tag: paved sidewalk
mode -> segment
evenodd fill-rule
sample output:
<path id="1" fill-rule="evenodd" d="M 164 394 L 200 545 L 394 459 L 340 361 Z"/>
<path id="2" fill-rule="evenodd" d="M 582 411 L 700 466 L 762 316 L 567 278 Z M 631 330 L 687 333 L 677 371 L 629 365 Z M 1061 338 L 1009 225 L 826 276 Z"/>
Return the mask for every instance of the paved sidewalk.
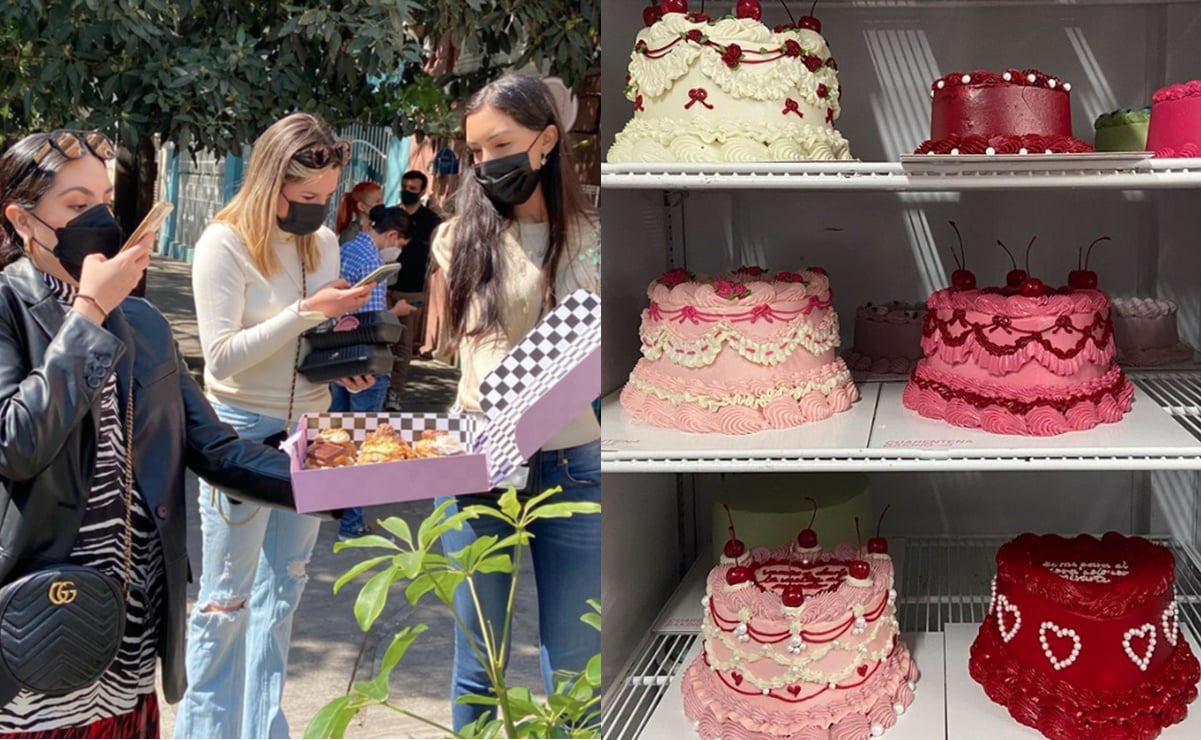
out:
<path id="1" fill-rule="evenodd" d="M 293 737 L 302 737 L 307 723 L 324 704 L 344 693 L 352 680 L 367 680 L 375 674 L 392 635 L 405 626 L 423 622 L 430 628 L 411 649 L 392 677 L 392 701 L 413 712 L 444 725 L 450 725 L 449 677 L 453 643 L 453 619 L 439 601 L 430 600 L 414 610 L 403 596 L 403 583 L 394 586 L 385 613 L 371 633 L 364 635 L 354 621 L 353 604 L 359 588 L 350 585 L 335 597 L 332 591 L 334 580 L 360 559 L 353 550 L 334 555 L 337 524 L 324 523 L 308 569 L 310 580 L 296 616 L 284 702 Z M 155 257 L 150 268 L 147 297 L 169 318 L 188 365 L 199 373 L 202 363 L 191 293 L 190 268 L 187 264 Z M 513 658 L 508 674 L 510 684 L 541 689 L 536 642 L 536 594 L 528 557 L 522 573 L 515 618 Z M 416 361 L 410 375 L 411 399 L 406 399 L 406 411 L 444 411 L 453 400 L 458 371 L 437 362 Z M 388 710 L 372 710 L 352 723 L 346 737 L 379 738 L 438 737 L 436 730 Z M 188 547 L 194 573 L 198 576 L 201 562 L 197 478 L 188 473 Z M 365 512 L 369 521 L 399 515 L 415 527 L 433 508 L 429 500 L 371 508 Z M 163 706 L 163 738 L 173 736 L 175 707 Z M 189 604 L 195 603 L 196 583 L 189 587 Z"/>

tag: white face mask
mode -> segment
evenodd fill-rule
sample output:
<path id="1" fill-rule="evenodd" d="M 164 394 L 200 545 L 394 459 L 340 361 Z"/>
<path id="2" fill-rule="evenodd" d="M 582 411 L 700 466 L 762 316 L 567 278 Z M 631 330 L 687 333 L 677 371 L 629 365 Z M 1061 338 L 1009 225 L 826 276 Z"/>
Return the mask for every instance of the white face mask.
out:
<path id="1" fill-rule="evenodd" d="M 379 249 L 379 254 L 382 260 L 386 263 L 395 262 L 401 253 L 401 249 L 398 247 L 387 247 Z"/>

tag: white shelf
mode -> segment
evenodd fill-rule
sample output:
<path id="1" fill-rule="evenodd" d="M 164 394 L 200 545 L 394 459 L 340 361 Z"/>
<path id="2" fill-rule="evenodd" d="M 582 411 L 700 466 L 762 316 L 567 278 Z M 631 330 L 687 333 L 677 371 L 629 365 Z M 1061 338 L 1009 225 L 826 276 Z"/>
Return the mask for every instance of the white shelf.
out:
<path id="1" fill-rule="evenodd" d="M 823 422 L 786 430 L 739 437 L 689 434 L 631 422 L 622 411 L 616 392 L 602 402 L 602 465 L 605 473 L 642 473 L 871 471 L 1201 470 L 1201 374 L 1186 372 L 1131 372 L 1137 391 L 1133 410 L 1119 423 L 1047 438 L 995 435 L 925 419 L 900 407 L 900 383 L 865 383 L 860 386 L 862 399 L 847 413 Z"/>
<path id="2" fill-rule="evenodd" d="M 905 556 L 896 581 L 898 616 L 902 633 L 942 632 L 947 624 L 974 624 L 983 621 L 989 600 L 989 584 L 995 572 L 995 554 L 1008 537 L 964 537 L 960 538 L 905 538 Z M 673 679 L 687 667 L 689 654 L 698 648 L 699 636 L 695 633 L 649 632 L 603 698 L 605 740 L 634 740 L 643 736 L 657 708 L 675 689 Z M 1176 590 L 1182 628 L 1193 635 L 1201 634 L 1201 559 L 1195 549 L 1165 537 L 1150 536 L 1150 540 L 1171 548 L 1176 559 Z M 692 578 L 680 585 L 685 594 L 672 597 L 664 613 L 694 597 Z M 911 711 L 916 711 L 925 694 L 919 683 L 918 698 Z M 1163 737 L 1191 737 L 1188 733 L 1177 735 L 1170 730 Z M 930 675 L 919 659 L 925 681 Z M 953 667 L 947 663 L 948 676 Z M 693 600 L 699 613 L 699 601 Z"/>
<path id="3" fill-rule="evenodd" d="M 694 190 L 799 190 L 913 192 L 1019 189 L 1086 189 L 1131 190 L 1201 187 L 1201 159 L 1147 159 L 1139 154 L 1118 154 L 967 156 L 904 156 L 901 162 L 847 162 L 670 164 L 601 164 L 602 187 L 609 189 Z"/>

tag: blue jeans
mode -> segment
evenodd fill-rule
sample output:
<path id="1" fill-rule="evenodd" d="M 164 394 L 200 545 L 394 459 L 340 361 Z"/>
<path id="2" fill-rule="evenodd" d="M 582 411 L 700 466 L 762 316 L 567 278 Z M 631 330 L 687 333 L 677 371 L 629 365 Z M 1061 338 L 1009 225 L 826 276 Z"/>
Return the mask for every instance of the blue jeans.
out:
<path id="1" fill-rule="evenodd" d="M 357 394 L 350 393 L 347 389 L 336 383 L 330 385 L 332 395 L 331 412 L 379 412 L 383 410 L 389 386 L 389 375 L 379 375 L 372 387 Z M 339 534 L 353 536 L 359 536 L 365 528 L 365 524 L 361 507 L 353 507 L 346 510 L 341 521 Z"/>
<path id="2" fill-rule="evenodd" d="M 318 535 L 319 519 L 283 510 L 261 508 L 250 503 L 232 504 L 228 497 L 201 480 L 199 497 L 203 547 L 199 595 L 189 623 L 186 660 L 188 688 L 177 713 L 175 738 L 289 738 L 289 728 L 281 706 L 294 615 L 307 580 L 306 567 Z M 241 438 L 259 441 L 283 430 L 286 421 L 216 403 L 212 404 L 220 418 L 235 428 Z"/>
<path id="3" fill-rule="evenodd" d="M 541 670 L 546 692 L 553 690 L 553 673 L 558 670 L 581 672 L 592 657 L 600 651 L 600 633 L 579 620 L 589 610 L 586 599 L 601 599 L 601 516 L 591 514 L 540 520 L 533 525 L 529 553 L 532 557 L 538 598 Z M 549 501 L 587 501 L 600 503 L 600 442 L 595 442 L 562 450 L 540 452 L 543 490 L 561 485 L 563 491 Z M 485 670 L 473 654 L 467 635 L 456 625 L 452 686 L 452 699 L 468 694 L 491 695 L 491 684 Z M 509 574 L 487 574 L 474 578 L 484 618 L 493 624 L 499 641 L 510 587 Z M 462 550 L 479 537 L 494 534 L 505 538 L 513 529 L 493 517 L 483 517 L 467 522 L 462 530 L 448 532 L 441 537 L 446 553 Z M 455 591 L 455 610 L 469 627 L 477 645 L 483 646 L 478 617 L 465 583 Z M 457 731 L 489 710 L 482 706 L 453 704 L 453 725 Z M 450 514 L 470 504 L 496 505 L 495 497 L 458 496 Z"/>

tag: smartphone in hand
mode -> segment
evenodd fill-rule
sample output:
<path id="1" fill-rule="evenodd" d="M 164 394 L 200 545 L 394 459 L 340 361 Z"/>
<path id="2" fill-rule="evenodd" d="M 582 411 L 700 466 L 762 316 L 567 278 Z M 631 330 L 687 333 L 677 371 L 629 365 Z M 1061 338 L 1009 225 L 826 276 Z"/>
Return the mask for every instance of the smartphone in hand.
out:
<path id="1" fill-rule="evenodd" d="M 388 263 L 376 269 L 356 283 L 353 287 L 356 288 L 375 283 L 391 281 L 401 270 L 401 266 L 396 263 Z"/>
<path id="2" fill-rule="evenodd" d="M 155 233 L 159 231 L 166 219 L 174 209 L 174 204 L 163 201 L 155 204 L 130 237 L 121 248 L 120 253 L 128 250 L 148 233 Z"/>

